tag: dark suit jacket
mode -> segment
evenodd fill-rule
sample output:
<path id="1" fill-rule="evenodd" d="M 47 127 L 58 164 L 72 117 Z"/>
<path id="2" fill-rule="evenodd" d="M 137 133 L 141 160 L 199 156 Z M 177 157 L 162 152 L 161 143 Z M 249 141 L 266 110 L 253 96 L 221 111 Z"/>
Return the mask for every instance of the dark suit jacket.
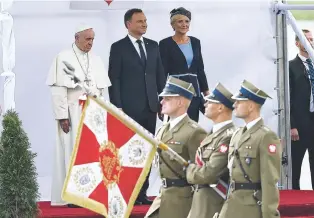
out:
<path id="1" fill-rule="evenodd" d="M 166 75 L 172 75 L 188 73 L 193 73 L 197 74 L 197 76 L 201 92 L 208 91 L 208 85 L 206 77 L 204 70 L 204 66 L 203 61 L 201 50 L 200 40 L 194 37 L 189 36 L 191 41 L 193 52 L 193 60 L 189 69 L 185 57 L 175 41 L 170 37 L 164 39 L 160 41 L 159 45 L 161 58 L 164 68 Z"/>
<path id="2" fill-rule="evenodd" d="M 299 133 L 299 134 L 303 134 L 303 138 L 308 138 L 307 136 L 314 135 L 314 130 L 313 113 L 309 112 L 310 107 L 311 87 L 307 71 L 301 59 L 297 55 L 297 57 L 289 62 L 289 72 L 290 94 L 290 118 L 291 128 L 297 128 Z"/>
<path id="3" fill-rule="evenodd" d="M 117 108 L 122 108 L 124 112 L 133 118 L 139 117 L 144 112 L 148 110 L 154 112 L 158 112 L 160 105 L 158 99 L 158 93 L 161 93 L 165 83 L 165 76 L 160 56 L 157 42 L 146 38 L 144 38 L 144 42 L 147 55 L 146 68 L 142 63 L 139 55 L 129 37 L 127 35 L 126 37 L 112 44 L 110 52 L 109 65 L 109 72 L 108 72 L 112 85 L 109 89 L 109 94 L 110 100 Z"/>

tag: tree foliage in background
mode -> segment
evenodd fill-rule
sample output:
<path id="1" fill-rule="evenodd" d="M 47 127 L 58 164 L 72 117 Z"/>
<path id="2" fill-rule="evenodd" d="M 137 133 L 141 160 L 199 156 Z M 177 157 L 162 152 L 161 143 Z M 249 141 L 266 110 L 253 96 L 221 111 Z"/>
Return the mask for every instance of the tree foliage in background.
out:
<path id="1" fill-rule="evenodd" d="M 22 123 L 19 119 L 18 114 L 14 111 L 9 111 L 4 115 L 2 123 L 3 129 L 0 139 L 0 218 L 33 218 L 37 217 L 38 211 L 37 201 L 39 197 L 37 179 L 37 174 L 34 159 L 37 155 L 30 151 L 30 144 L 27 135 L 22 127 Z"/>

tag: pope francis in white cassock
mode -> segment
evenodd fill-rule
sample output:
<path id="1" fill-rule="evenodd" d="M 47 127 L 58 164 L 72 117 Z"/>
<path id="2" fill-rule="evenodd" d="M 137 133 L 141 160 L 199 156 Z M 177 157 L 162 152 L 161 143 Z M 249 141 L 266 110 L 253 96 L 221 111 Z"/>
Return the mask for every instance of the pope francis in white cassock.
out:
<path id="1" fill-rule="evenodd" d="M 77 28 L 75 35 L 75 43 L 73 43 L 71 48 L 60 52 L 53 61 L 46 83 L 50 87 L 52 96 L 53 110 L 54 117 L 56 121 L 56 142 L 54 158 L 52 185 L 51 201 L 51 205 L 64 205 L 67 203 L 61 200 L 61 194 L 64 182 L 69 165 L 72 151 L 74 145 L 82 108 L 78 101 L 86 99 L 86 94 L 94 96 L 103 99 L 105 94 L 108 90 L 104 90 L 111 85 L 108 74 L 100 57 L 90 52 L 92 47 L 95 34 L 91 26 L 82 25 Z"/>

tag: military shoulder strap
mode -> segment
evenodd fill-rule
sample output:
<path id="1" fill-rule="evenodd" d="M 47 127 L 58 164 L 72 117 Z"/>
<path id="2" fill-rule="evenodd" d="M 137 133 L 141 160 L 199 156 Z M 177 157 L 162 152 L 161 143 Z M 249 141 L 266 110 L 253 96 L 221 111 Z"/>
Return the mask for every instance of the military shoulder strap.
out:
<path id="1" fill-rule="evenodd" d="M 244 169 L 244 168 L 240 159 L 238 148 L 238 140 L 235 145 L 234 156 L 235 154 L 236 159 L 238 162 L 241 170 L 245 179 L 250 183 L 252 183 L 251 179 L 250 178 Z M 246 132 L 246 127 L 245 126 L 242 130 L 242 135 L 245 130 Z"/>
<path id="2" fill-rule="evenodd" d="M 252 181 L 244 169 L 244 168 L 240 159 L 238 149 L 237 147 L 235 150 L 235 155 L 238 162 L 241 170 L 245 179 L 250 183 L 252 183 Z"/>

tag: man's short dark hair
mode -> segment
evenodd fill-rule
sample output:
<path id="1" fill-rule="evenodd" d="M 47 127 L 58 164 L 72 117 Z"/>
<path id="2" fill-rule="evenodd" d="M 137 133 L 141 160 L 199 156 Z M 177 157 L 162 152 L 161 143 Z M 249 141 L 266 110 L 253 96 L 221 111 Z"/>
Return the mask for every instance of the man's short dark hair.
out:
<path id="1" fill-rule="evenodd" d="M 127 27 L 127 21 L 130 21 L 132 18 L 133 14 L 138 13 L 143 13 L 143 12 L 142 10 L 137 8 L 132 8 L 134 9 L 130 9 L 125 13 L 124 18 L 124 22 L 126 29 Z"/>
<path id="2" fill-rule="evenodd" d="M 305 35 L 305 33 L 309 33 L 311 31 L 307 29 L 302 29 L 302 31 Z M 299 41 L 300 40 L 298 36 L 296 34 L 295 39 L 295 41 Z"/>

